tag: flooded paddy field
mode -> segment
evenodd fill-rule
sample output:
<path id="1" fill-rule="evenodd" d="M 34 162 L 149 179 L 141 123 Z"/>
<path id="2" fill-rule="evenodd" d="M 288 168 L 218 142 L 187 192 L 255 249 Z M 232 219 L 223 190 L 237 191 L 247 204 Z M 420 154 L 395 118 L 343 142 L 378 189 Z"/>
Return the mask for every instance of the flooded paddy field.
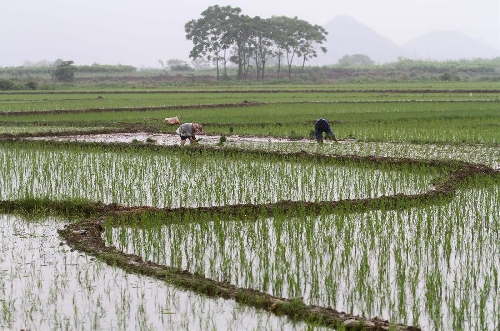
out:
<path id="1" fill-rule="evenodd" d="M 258 153 L 236 152 L 224 164 L 219 161 L 224 149 L 216 146 L 185 148 L 163 146 L 159 143 L 113 142 L 109 145 L 86 145 L 44 142 L 3 143 L 0 152 L 2 163 L 2 201 L 49 198 L 56 201 L 68 199 L 96 201 L 119 209 L 105 217 L 92 217 L 102 230 L 98 237 L 104 245 L 135 258 L 117 268 L 91 246 L 87 247 L 89 255 L 74 250 L 78 245 L 61 239 L 55 232 L 70 224 L 74 227 L 70 236 L 84 239 L 91 234 L 75 220 L 44 219 L 31 222 L 27 216 L 3 215 L 3 251 L 13 253 L 3 261 L 5 308 L 6 327 L 31 325 L 27 320 L 46 323 L 53 329 L 126 329 L 130 327 L 146 330 L 169 327 L 204 330 L 213 326 L 217 329 L 324 329 L 325 324 L 296 322 L 270 309 L 261 310 L 237 300 L 223 300 L 212 293 L 194 292 L 126 271 L 141 261 L 178 270 L 179 274 L 200 276 L 219 284 L 230 284 L 237 289 L 251 289 L 276 301 L 282 298 L 299 298 L 303 307 L 334 307 L 348 321 L 360 316 L 382 316 L 384 320 L 434 330 L 451 327 L 488 329 L 499 322 L 498 293 L 498 262 L 499 192 L 498 177 L 469 179 L 455 188 L 454 198 L 435 196 L 430 204 L 419 202 L 418 197 L 440 189 L 450 165 L 439 166 L 396 158 L 389 167 L 379 158 L 368 157 L 364 163 L 333 163 L 319 159 L 313 162 L 315 145 L 298 153 L 264 152 L 269 143 L 253 139 L 248 150 Z M 378 200 L 378 207 L 371 211 L 355 212 L 327 205 L 331 201 L 347 201 L 353 204 Z M 267 205 L 267 217 L 254 210 L 235 214 L 214 210 L 213 206 L 230 207 Z M 47 307 L 49 313 L 15 303 L 34 301 L 30 307 Z M 405 207 L 405 197 L 417 197 L 412 208 Z M 397 202 L 383 207 L 386 196 Z M 318 213 L 309 211 L 314 204 L 320 205 Z M 283 200 L 291 207 L 285 210 L 279 207 Z M 363 323 L 374 325 L 378 320 L 366 319 Z M 98 308 L 90 308 L 90 302 L 99 302 Z M 323 149 L 334 148 L 333 144 L 324 144 Z M 495 153 L 483 159 L 495 160 Z M 137 314 L 129 312 L 135 304 Z M 23 287 L 38 289 L 31 293 Z M 25 254 L 12 254 L 26 249 Z M 328 189 L 320 184 L 328 181 Z"/>
<path id="2" fill-rule="evenodd" d="M 500 169 L 500 148 L 496 146 L 480 144 L 425 144 L 405 142 L 378 142 L 356 141 L 356 139 L 343 139 L 338 143 L 328 142 L 320 146 L 313 140 L 309 139 L 292 140 L 287 138 L 271 137 L 262 137 L 227 135 L 224 146 L 281 152 L 296 152 L 300 151 L 317 152 L 328 154 L 355 155 L 365 156 L 370 155 L 385 157 L 449 160 L 456 160 L 487 165 L 496 169 Z M 180 144 L 179 136 L 171 134 L 158 134 L 142 132 L 132 133 L 85 134 L 61 136 L 49 136 L 30 138 L 28 139 L 42 140 L 113 143 L 151 143 L 164 146 L 175 146 Z M 200 145 L 216 146 L 220 141 L 221 135 L 202 135 Z"/>
<path id="3" fill-rule="evenodd" d="M 450 203 L 412 208 L 407 210 L 379 210 L 363 213 L 301 216 L 299 211 L 295 217 L 277 215 L 271 218 L 244 219 L 218 218 L 207 222 L 175 223 L 148 223 L 143 218 L 141 225 L 105 227 L 106 243 L 130 254 L 137 254 L 144 260 L 175 267 L 221 281 L 227 281 L 239 287 L 256 289 L 283 297 L 302 297 L 305 303 L 312 305 L 339 307 L 357 315 L 368 316 L 383 316 L 390 320 L 421 326 L 423 330 L 465 329 L 470 330 L 487 330 L 500 323 L 499 307 L 500 295 L 498 276 L 500 271 L 498 231 L 500 224 L 500 189 L 497 184 L 491 183 L 481 189 L 462 189 Z"/>
<path id="4" fill-rule="evenodd" d="M 500 323 L 499 287 L 500 165 L 498 98 L 493 92 L 483 96 L 477 91 L 432 91 L 406 93 L 404 101 L 391 91 L 302 93 L 297 103 L 290 98 L 295 92 L 266 93 L 262 102 L 225 92 L 226 99 L 194 89 L 181 95 L 174 93 L 145 93 L 106 93 L 102 99 L 97 91 L 76 97 L 58 92 L 14 96 L 23 102 L 13 105 L 11 95 L 0 95 L 0 204 L 0 329 L 101 330 L 483 330 L 498 330 Z M 182 146 L 173 126 L 165 126 L 162 118 L 180 115 L 183 122 L 201 121 L 206 130 L 198 144 Z M 310 131 L 317 117 L 330 117 L 339 142 L 316 143 Z"/>
<path id="5" fill-rule="evenodd" d="M 163 281 L 128 273 L 124 270 L 112 267 L 101 261 L 77 251 L 64 244 L 56 230 L 71 221 L 52 217 L 39 218 L 2 214 L 0 218 L 0 296 L 0 329 L 5 330 L 203 330 L 211 329 L 224 330 L 305 330 L 305 323 L 293 323 L 288 319 L 227 300 L 212 298 L 179 289 Z"/>
<path id="6" fill-rule="evenodd" d="M 0 150 L 0 165 L 3 169 L 0 179 L 1 186 L 0 199 L 9 200 L 50 196 L 54 199 L 83 198 L 108 204 L 112 203 L 129 206 L 149 206 L 163 208 L 215 206 L 241 204 L 263 204 L 286 200 L 297 201 L 332 201 L 350 199 L 373 198 L 385 195 L 422 193 L 430 189 L 434 171 L 421 171 L 417 168 L 400 171 L 387 167 L 346 165 L 312 162 L 302 157 L 273 157 L 269 153 L 258 156 L 242 154 L 226 158 L 225 162 L 220 162 L 221 155 L 219 151 L 207 152 L 186 149 L 169 152 L 161 149 L 152 151 L 136 149 L 129 152 L 115 151 L 104 148 L 87 148 L 63 146 L 41 149 L 38 144 L 22 146 L 15 144 Z"/>

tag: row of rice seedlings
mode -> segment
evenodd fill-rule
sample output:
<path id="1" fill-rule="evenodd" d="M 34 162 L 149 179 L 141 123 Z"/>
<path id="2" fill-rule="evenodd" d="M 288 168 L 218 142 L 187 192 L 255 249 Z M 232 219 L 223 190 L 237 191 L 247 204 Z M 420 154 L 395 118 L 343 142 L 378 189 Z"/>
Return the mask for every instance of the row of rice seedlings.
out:
<path id="1" fill-rule="evenodd" d="M 0 215 L 0 320 L 0 329 L 7 330 L 166 330 L 303 330 L 307 327 L 305 323 L 294 323 L 287 319 L 237 304 L 233 301 L 214 299 L 179 290 L 161 281 L 126 273 L 122 270 L 108 266 L 104 263 L 71 250 L 66 245 L 60 245 L 60 239 L 54 229 L 62 225 L 61 220 L 51 218 L 34 220 L 12 215 Z M 309 329 L 323 330 L 310 326 Z"/>
<path id="2" fill-rule="evenodd" d="M 373 155 L 387 157 L 401 157 L 419 159 L 454 160 L 485 165 L 496 169 L 500 168 L 500 146 L 476 145 L 468 145 L 464 144 L 458 145 L 434 144 L 389 143 L 358 142 L 350 144 L 340 144 L 335 148 L 340 154 Z"/>
<path id="3" fill-rule="evenodd" d="M 73 132 L 77 131 L 82 133 L 96 131 L 101 131 L 106 129 L 109 127 L 98 126 L 80 127 L 70 126 L 72 125 L 64 126 L 29 126 L 29 127 L 22 124 L 20 125 L 2 125 L 0 128 L 0 134 L 7 134 L 11 135 L 22 134 L 35 134 L 58 133 Z"/>
<path id="4" fill-rule="evenodd" d="M 477 103 L 472 111 L 469 104 L 457 102 L 444 104 L 432 103 L 423 105 L 392 103 L 388 104 L 328 104 L 324 103 L 310 104 L 285 104 L 267 105 L 238 110 L 237 112 L 225 111 L 225 115 L 221 115 L 221 111 L 201 114 L 198 116 L 213 116 L 206 121 L 212 121 L 216 117 L 218 124 L 227 123 L 236 127 L 232 131 L 236 134 L 290 136 L 294 131 L 297 136 L 308 137 L 315 119 L 321 117 L 326 117 L 333 123 L 333 129 L 339 138 L 344 139 L 352 137 L 365 140 L 392 141 L 448 142 L 453 143 L 465 141 L 472 142 L 499 143 L 495 125 L 498 121 L 497 105 L 493 103 Z M 280 114 L 281 118 L 276 118 L 276 114 Z M 287 114 L 287 118 L 283 118 L 282 114 Z"/>
<path id="5" fill-rule="evenodd" d="M 422 144 L 406 142 L 372 142 L 356 141 L 343 141 L 339 143 L 326 143 L 319 146 L 316 142 L 307 144 L 302 141 L 296 142 L 285 142 L 267 143 L 246 141 L 226 143 L 229 146 L 238 146 L 253 150 L 261 150 L 275 152 L 295 152 L 306 151 L 312 153 L 319 153 L 345 155 L 374 156 L 383 157 L 406 158 L 428 160 L 428 159 L 449 161 L 454 160 L 485 165 L 496 169 L 500 169 L 500 147 L 496 145 L 462 144 Z"/>
<path id="6" fill-rule="evenodd" d="M 405 93 L 388 93 L 353 91 L 337 91 L 333 93 L 323 92 L 318 93 L 308 88 L 304 90 L 296 90 L 292 93 L 275 91 L 269 93 L 269 89 L 253 92 L 229 90 L 209 91 L 185 91 L 181 93 L 142 93 L 132 92 L 109 93 L 96 91 L 92 93 L 70 93 L 24 94 L 0 94 L 0 112 L 46 110 L 94 109 L 156 107 L 160 106 L 232 103 L 239 103 L 245 100 L 256 102 L 285 102 L 292 101 L 296 102 L 313 100 L 317 102 L 340 101 L 426 101 L 430 100 L 434 101 L 443 100 L 466 101 L 473 100 L 477 101 L 493 99 L 494 95 L 490 93 L 474 93 L 472 97 L 469 93 L 415 93 L 411 92 Z"/>
<path id="7" fill-rule="evenodd" d="M 451 143 L 456 142 L 486 144 L 497 144 L 500 142 L 498 134 L 495 128 L 490 127 L 491 123 L 488 119 L 474 121 L 477 127 L 472 127 L 459 130 L 463 122 L 463 118 L 446 125 L 442 122 L 432 124 L 417 122 L 409 123 L 397 126 L 392 123 L 383 128 L 371 126 L 362 126 L 358 125 L 342 127 L 340 133 L 345 132 L 349 132 L 348 136 L 355 137 L 362 140 L 393 141 L 421 142 L 426 143 Z"/>
<path id="8" fill-rule="evenodd" d="M 413 169 L 393 170 L 389 168 L 376 168 L 372 165 L 363 166 L 323 164 L 294 158 L 273 160 L 266 156 L 234 156 L 221 163 L 218 154 L 204 156 L 185 153 L 171 153 L 167 150 L 161 155 L 146 151 L 124 152 L 106 152 L 97 147 L 90 152 L 73 149 L 66 150 L 35 148 L 9 148 L 0 148 L 0 166 L 2 170 L 0 177 L 0 200 L 10 200 L 41 197 L 57 200 L 69 198 L 84 198 L 89 200 L 133 206 L 143 205 L 159 207 L 189 207 L 240 204 L 262 204 L 285 200 L 302 201 L 320 201 L 365 198 L 372 198 L 384 195 L 423 193 L 429 189 L 433 174 Z M 32 146 L 45 146 L 41 143 Z"/>
<path id="9" fill-rule="evenodd" d="M 301 216 L 300 210 L 293 216 L 276 214 L 271 218 L 261 218 L 251 221 L 213 218 L 190 223 L 179 223 L 141 228 L 124 226 L 110 229 L 105 234 L 108 244 L 161 264 L 169 265 L 195 272 L 220 281 L 228 281 L 240 287 L 255 288 L 282 297 L 304 297 L 305 303 L 326 306 L 366 316 L 376 316 L 410 325 L 418 325 L 427 330 L 462 329 L 492 330 L 498 327 L 500 320 L 500 286 L 498 281 L 500 248 L 498 235 L 500 228 L 500 188 L 495 180 L 480 179 L 481 188 L 463 189 L 450 204 L 427 205 L 405 210 L 383 210 L 354 214 L 324 214 L 317 217 Z"/>
<path id="10" fill-rule="evenodd" d="M 470 103 L 462 102 L 441 103 L 431 102 L 423 104 L 401 103 L 395 102 L 379 104 L 375 103 L 335 103 L 321 102 L 305 103 L 298 102 L 285 104 L 273 103 L 257 106 L 245 107 L 205 108 L 184 110 L 180 119 L 184 122 L 194 121 L 205 123 L 208 133 L 224 134 L 255 135 L 308 138 L 314 127 L 315 118 L 325 117 L 332 121 L 335 133 L 342 139 L 353 137 L 364 140 L 393 141 L 445 142 L 454 143 L 458 142 L 498 144 L 497 124 L 499 124 L 498 107 L 496 102 L 475 102 L 472 107 Z M 133 110 L 121 112 L 107 111 L 92 113 L 59 114 L 57 113 L 6 117 L 9 122 L 43 125 L 59 125 L 79 127 L 95 127 L 97 123 L 111 127 L 128 123 L 147 125 L 158 130 L 167 130 L 162 121 L 166 115 L 179 115 L 176 110 L 137 111 Z"/>
<path id="11" fill-rule="evenodd" d="M 499 122 L 497 102 L 482 102 L 474 103 L 474 110 L 470 104 L 464 102 L 444 103 L 431 103 L 418 104 L 393 102 L 385 104 L 370 103 L 348 104 L 309 103 L 271 104 L 243 109 L 236 111 L 226 110 L 223 116 L 221 111 L 212 113 L 207 112 L 199 116 L 213 116 L 207 121 L 212 121 L 215 117 L 219 125 L 227 122 L 234 127 L 233 134 L 309 137 L 309 133 L 314 127 L 314 120 L 320 117 L 326 117 L 332 122 L 334 131 L 339 138 L 344 139 L 353 137 L 364 140 L 391 141 L 445 142 L 452 143 L 461 142 L 499 144 L 496 126 Z M 220 129 L 214 128 L 214 132 L 223 134 Z M 287 114 L 285 119 L 282 114 Z"/>
<path id="12" fill-rule="evenodd" d="M 500 148 L 496 145 L 468 144 L 430 144 L 387 142 L 369 142 L 350 140 L 342 141 L 338 143 L 329 142 L 319 145 L 313 140 L 288 141 L 279 139 L 250 137 L 246 138 L 228 136 L 223 146 L 282 153 L 305 152 L 320 154 L 353 155 L 421 159 L 425 160 L 429 159 L 450 161 L 455 160 L 486 165 L 495 169 L 500 169 Z M 89 135 L 77 138 L 82 141 L 102 141 L 106 142 L 127 141 L 131 142 L 136 137 L 145 142 L 150 136 L 160 145 L 173 145 L 178 144 L 178 138 L 163 134 L 151 135 L 145 134 L 127 134 L 109 135 L 93 137 Z M 221 141 L 219 136 L 204 136 L 202 145 L 216 145 Z M 57 139 L 61 141 L 69 139 L 61 137 Z"/>

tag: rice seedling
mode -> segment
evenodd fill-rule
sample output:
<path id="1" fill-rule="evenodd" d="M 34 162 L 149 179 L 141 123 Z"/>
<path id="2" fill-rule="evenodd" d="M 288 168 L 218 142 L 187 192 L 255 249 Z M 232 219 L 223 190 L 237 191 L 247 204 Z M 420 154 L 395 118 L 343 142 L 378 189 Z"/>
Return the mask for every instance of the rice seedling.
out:
<path id="1" fill-rule="evenodd" d="M 287 329 L 321 329 L 317 315 L 299 315 L 313 305 L 334 308 L 354 315 L 375 316 L 428 330 L 455 329 L 496 330 L 500 324 L 498 269 L 499 184 L 491 169 L 476 166 L 485 173 L 452 172 L 462 167 L 477 167 L 463 161 L 499 169 L 498 98 L 491 92 L 437 91 L 444 86 L 419 86 L 433 91 L 381 91 L 367 84 L 362 92 L 344 87 L 321 86 L 311 92 L 305 86 L 287 86 L 271 92 L 259 87 L 224 89 L 213 88 L 131 93 L 116 91 L 100 95 L 88 90 L 76 93 L 0 94 L 1 137 L 77 132 L 142 130 L 157 133 L 168 131 L 161 122 L 166 113 L 183 109 L 183 121 L 202 121 L 210 134 L 222 138 L 197 148 L 161 147 L 157 138 L 138 139 L 132 144 L 26 142 L 12 139 L 0 142 L 0 205 L 4 211 L 45 215 L 40 219 L 0 214 L 0 266 L 0 329 L 141 329 Z M 316 117 L 331 118 L 340 143 L 318 145 L 308 137 Z M 93 239 L 74 217 L 93 217 L 87 222 L 104 226 L 94 239 L 103 240 L 109 255 L 74 242 L 79 238 Z M 54 230 L 65 223 L 72 232 L 65 233 L 66 244 L 61 244 Z M 237 140 L 238 135 L 265 136 L 260 140 Z M 46 216 L 47 212 L 68 216 L 61 221 Z M 266 141 L 291 135 L 296 141 Z M 185 281 L 183 273 L 201 282 L 197 285 Z M 300 324 L 273 314 L 308 321 Z M 137 269 L 141 262 L 159 269 Z M 270 302 L 245 292 L 272 297 Z M 446 185 L 453 186 L 448 192 L 439 191 Z M 134 260 L 128 261 L 125 254 L 133 254 Z"/>
<path id="2" fill-rule="evenodd" d="M 350 214 L 340 213 L 315 217 L 301 216 L 299 211 L 294 218 L 278 213 L 271 218 L 260 218 L 255 220 L 235 219 L 217 219 L 147 226 L 142 228 L 123 226 L 110 228 L 106 233 L 107 244 L 116 246 L 128 253 L 140 255 L 143 259 L 196 272 L 210 278 L 229 282 L 238 286 L 258 289 L 282 297 L 303 297 L 306 303 L 323 306 L 331 305 L 354 314 L 375 315 L 428 329 L 491 329 L 499 323 L 497 305 L 500 288 L 497 279 L 500 265 L 495 257 L 500 248 L 497 241 L 500 189 L 493 181 L 481 188 L 462 190 L 449 204 L 425 205 L 413 208 Z M 474 201 L 482 201 L 480 206 Z"/>
<path id="3" fill-rule="evenodd" d="M 191 155 L 185 151 L 137 150 L 132 153 L 116 150 L 96 148 L 84 151 L 75 146 L 72 152 L 68 149 L 38 148 L 39 144 L 35 143 L 22 148 L 18 145 L 0 149 L 0 161 L 3 169 L 0 184 L 4 188 L 0 194 L 0 198 L 6 200 L 48 197 L 55 200 L 70 198 L 79 198 L 131 206 L 175 207 L 188 206 L 205 206 L 241 204 L 263 204 L 286 200 L 297 201 L 330 201 L 348 199 L 370 198 L 401 193 L 414 194 L 428 191 L 433 176 L 420 171 L 412 170 L 395 171 L 382 168 L 334 165 L 309 161 L 299 161 L 293 157 L 274 160 L 267 155 L 255 156 L 235 155 L 225 163 L 219 163 L 219 155 L 206 152 L 201 155 Z"/>
<path id="4" fill-rule="evenodd" d="M 100 330 L 104 329 L 123 330 L 138 330 L 167 329 L 185 330 L 230 329 L 260 330 L 263 325 L 269 329 L 302 330 L 306 326 L 302 323 L 293 323 L 288 320 L 225 300 L 215 300 L 180 290 L 163 282 L 128 274 L 120 269 L 110 267 L 96 259 L 90 258 L 61 244 L 58 235 L 52 230 L 63 224 L 64 220 L 49 218 L 35 219 L 9 215 L 0 215 L 0 250 L 6 254 L 0 254 L 0 305 L 0 328 L 6 330 L 33 329 L 72 330 Z M 228 319 L 220 319 L 220 311 L 228 312 Z"/>

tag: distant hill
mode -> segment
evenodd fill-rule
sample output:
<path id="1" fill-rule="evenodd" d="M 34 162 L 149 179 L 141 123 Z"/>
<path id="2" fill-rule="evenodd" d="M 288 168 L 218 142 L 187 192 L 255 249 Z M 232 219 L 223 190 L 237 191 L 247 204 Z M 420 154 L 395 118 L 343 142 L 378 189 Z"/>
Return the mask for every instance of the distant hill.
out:
<path id="1" fill-rule="evenodd" d="M 377 63 L 396 62 L 400 56 L 416 60 L 434 60 L 439 61 L 472 58 L 492 58 L 500 56 L 499 52 L 459 32 L 449 31 L 433 31 L 411 40 L 402 46 L 398 45 L 365 25 L 348 16 L 338 16 L 328 22 L 324 27 L 328 32 L 326 47 L 328 51 L 326 54 L 318 53 L 318 58 L 311 60 L 310 65 L 319 65 L 336 64 L 343 55 L 363 54 L 367 55 Z"/>
<path id="2" fill-rule="evenodd" d="M 323 64 L 336 64 L 339 58 L 345 55 L 362 54 L 368 55 L 374 62 L 389 62 L 393 61 L 403 54 L 400 47 L 389 39 L 382 36 L 372 29 L 348 16 L 338 16 L 328 22 L 324 27 L 328 32 L 326 47 L 328 53 L 319 55 L 317 60 Z"/>
<path id="3" fill-rule="evenodd" d="M 455 31 L 432 31 L 409 41 L 403 47 L 407 57 L 426 60 L 455 60 L 475 58 L 492 58 L 500 56 L 499 52 L 462 33 Z"/>

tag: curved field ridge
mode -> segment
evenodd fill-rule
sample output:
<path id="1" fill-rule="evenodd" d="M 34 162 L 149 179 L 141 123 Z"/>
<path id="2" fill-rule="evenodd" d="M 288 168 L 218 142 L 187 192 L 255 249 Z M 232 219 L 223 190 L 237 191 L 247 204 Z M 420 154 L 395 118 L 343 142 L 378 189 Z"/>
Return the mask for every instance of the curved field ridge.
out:
<path id="1" fill-rule="evenodd" d="M 159 214 L 167 220 L 188 214 L 190 219 L 196 219 L 198 215 L 246 216 L 250 217 L 267 213 L 271 214 L 277 210 L 285 214 L 291 213 L 298 208 L 312 214 L 316 214 L 340 209 L 347 212 L 353 212 L 372 209 L 406 208 L 423 203 L 437 203 L 446 201 L 454 196 L 456 189 L 472 176 L 499 176 L 500 172 L 489 167 L 462 162 L 430 161 L 375 157 L 320 155 L 301 152 L 295 154 L 310 158 L 333 158 L 341 161 L 404 164 L 424 164 L 440 167 L 443 175 L 434 182 L 434 189 L 422 194 L 385 196 L 372 199 L 345 200 L 325 202 L 281 201 L 276 203 L 260 205 L 245 204 L 215 207 L 162 209 L 149 207 L 131 207 L 98 203 L 81 207 L 78 211 L 88 215 L 98 215 L 85 221 L 69 225 L 58 232 L 71 247 L 97 257 L 112 265 L 120 267 L 128 271 L 142 274 L 161 279 L 186 289 L 211 296 L 234 300 L 238 302 L 298 320 L 303 320 L 320 325 L 351 330 L 419 330 L 421 328 L 392 323 L 378 318 L 368 318 L 339 312 L 332 308 L 306 305 L 301 298 L 279 298 L 257 290 L 237 287 L 229 283 L 206 278 L 198 274 L 144 260 L 137 255 L 127 254 L 111 246 L 106 246 L 102 238 L 105 227 L 125 222 L 129 224 L 140 223 L 142 214 Z M 66 207 L 62 204 L 55 201 L 39 201 L 42 208 L 64 211 Z M 9 210 L 20 209 L 16 202 L 4 201 L 0 203 L 0 209 Z M 37 209 L 38 202 L 31 205 Z M 82 234 L 78 230 L 85 230 Z"/>

